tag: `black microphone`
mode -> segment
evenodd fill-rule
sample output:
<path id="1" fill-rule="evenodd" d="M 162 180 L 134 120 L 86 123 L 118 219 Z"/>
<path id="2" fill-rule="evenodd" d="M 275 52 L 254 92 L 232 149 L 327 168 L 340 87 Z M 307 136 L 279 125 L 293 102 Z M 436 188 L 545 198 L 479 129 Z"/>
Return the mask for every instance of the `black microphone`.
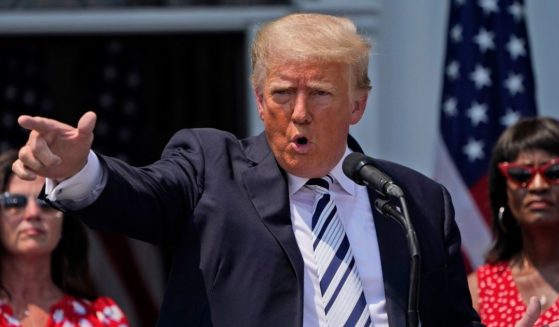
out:
<path id="1" fill-rule="evenodd" d="M 342 167 L 346 176 L 355 182 L 360 185 L 365 185 L 372 188 L 384 197 L 388 195 L 396 197 L 403 197 L 403 192 L 400 187 L 393 183 L 392 179 L 377 168 L 375 167 L 373 159 L 361 153 L 353 152 L 344 159 Z"/>
<path id="2" fill-rule="evenodd" d="M 406 326 L 411 327 L 418 327 L 419 317 L 420 266 L 421 264 L 421 257 L 419 245 L 415 231 L 410 219 L 404 195 L 400 187 L 393 183 L 392 179 L 376 167 L 373 159 L 361 153 L 353 152 L 344 159 L 342 167 L 346 176 L 358 184 L 371 188 L 384 197 L 390 196 L 398 198 L 401 204 L 399 208 L 393 205 L 389 199 L 377 199 L 374 204 L 376 209 L 383 214 L 396 220 L 403 228 L 405 232 L 410 254 L 409 288 L 408 295 L 408 309 L 406 317 Z"/>

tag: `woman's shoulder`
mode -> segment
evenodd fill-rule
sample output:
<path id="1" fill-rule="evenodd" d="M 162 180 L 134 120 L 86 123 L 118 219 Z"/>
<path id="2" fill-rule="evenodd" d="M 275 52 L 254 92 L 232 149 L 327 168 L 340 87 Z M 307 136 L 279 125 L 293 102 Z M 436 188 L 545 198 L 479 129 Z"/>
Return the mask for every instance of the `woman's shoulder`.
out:
<path id="1" fill-rule="evenodd" d="M 51 308 L 52 319 L 57 324 L 61 323 L 65 321 L 82 323 L 83 322 L 99 322 L 106 326 L 128 326 L 128 321 L 121 308 L 117 305 L 115 301 L 109 297 L 99 297 L 93 300 L 90 300 L 69 295 L 65 295 L 62 299 Z"/>
<path id="2" fill-rule="evenodd" d="M 479 279 L 484 279 L 489 277 L 498 276 L 499 276 L 510 271 L 509 263 L 504 261 L 500 262 L 494 263 L 489 263 L 479 266 L 475 272 L 475 273 Z"/>

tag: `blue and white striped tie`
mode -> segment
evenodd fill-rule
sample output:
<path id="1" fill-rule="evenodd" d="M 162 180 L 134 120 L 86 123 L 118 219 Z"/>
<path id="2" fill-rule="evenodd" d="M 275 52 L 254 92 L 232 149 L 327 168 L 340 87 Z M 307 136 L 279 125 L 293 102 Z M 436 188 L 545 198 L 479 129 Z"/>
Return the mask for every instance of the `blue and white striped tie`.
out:
<path id="1" fill-rule="evenodd" d="M 312 178 L 305 184 L 317 194 L 312 218 L 313 240 L 313 248 L 317 265 L 322 297 L 329 326 L 371 326 L 371 320 L 351 249 L 349 242 L 338 214 L 337 209 L 329 193 L 329 185 L 334 181 L 330 175 L 320 178 Z"/>

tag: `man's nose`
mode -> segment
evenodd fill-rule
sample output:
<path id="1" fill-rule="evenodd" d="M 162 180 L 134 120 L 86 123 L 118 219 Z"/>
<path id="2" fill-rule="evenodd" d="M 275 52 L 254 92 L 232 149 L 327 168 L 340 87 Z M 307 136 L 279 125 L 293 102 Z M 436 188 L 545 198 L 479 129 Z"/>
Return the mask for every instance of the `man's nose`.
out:
<path id="1" fill-rule="evenodd" d="M 303 94 L 298 94 L 295 100 L 294 106 L 292 114 L 292 120 L 297 124 L 306 124 L 310 123 L 312 118 L 308 106 L 307 101 L 307 97 Z"/>

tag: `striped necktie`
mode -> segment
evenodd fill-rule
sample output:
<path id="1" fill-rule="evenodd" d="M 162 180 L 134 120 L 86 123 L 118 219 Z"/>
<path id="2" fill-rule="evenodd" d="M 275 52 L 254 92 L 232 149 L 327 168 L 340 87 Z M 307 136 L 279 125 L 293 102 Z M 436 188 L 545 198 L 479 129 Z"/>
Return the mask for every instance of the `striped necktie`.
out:
<path id="1" fill-rule="evenodd" d="M 350 245 L 337 211 L 329 193 L 329 185 L 333 182 L 333 178 L 328 175 L 322 178 L 312 178 L 305 184 L 316 193 L 316 197 L 312 219 L 313 241 L 313 248 L 317 266 L 320 285 L 328 326 L 371 326 L 371 320 L 351 249 Z"/>

